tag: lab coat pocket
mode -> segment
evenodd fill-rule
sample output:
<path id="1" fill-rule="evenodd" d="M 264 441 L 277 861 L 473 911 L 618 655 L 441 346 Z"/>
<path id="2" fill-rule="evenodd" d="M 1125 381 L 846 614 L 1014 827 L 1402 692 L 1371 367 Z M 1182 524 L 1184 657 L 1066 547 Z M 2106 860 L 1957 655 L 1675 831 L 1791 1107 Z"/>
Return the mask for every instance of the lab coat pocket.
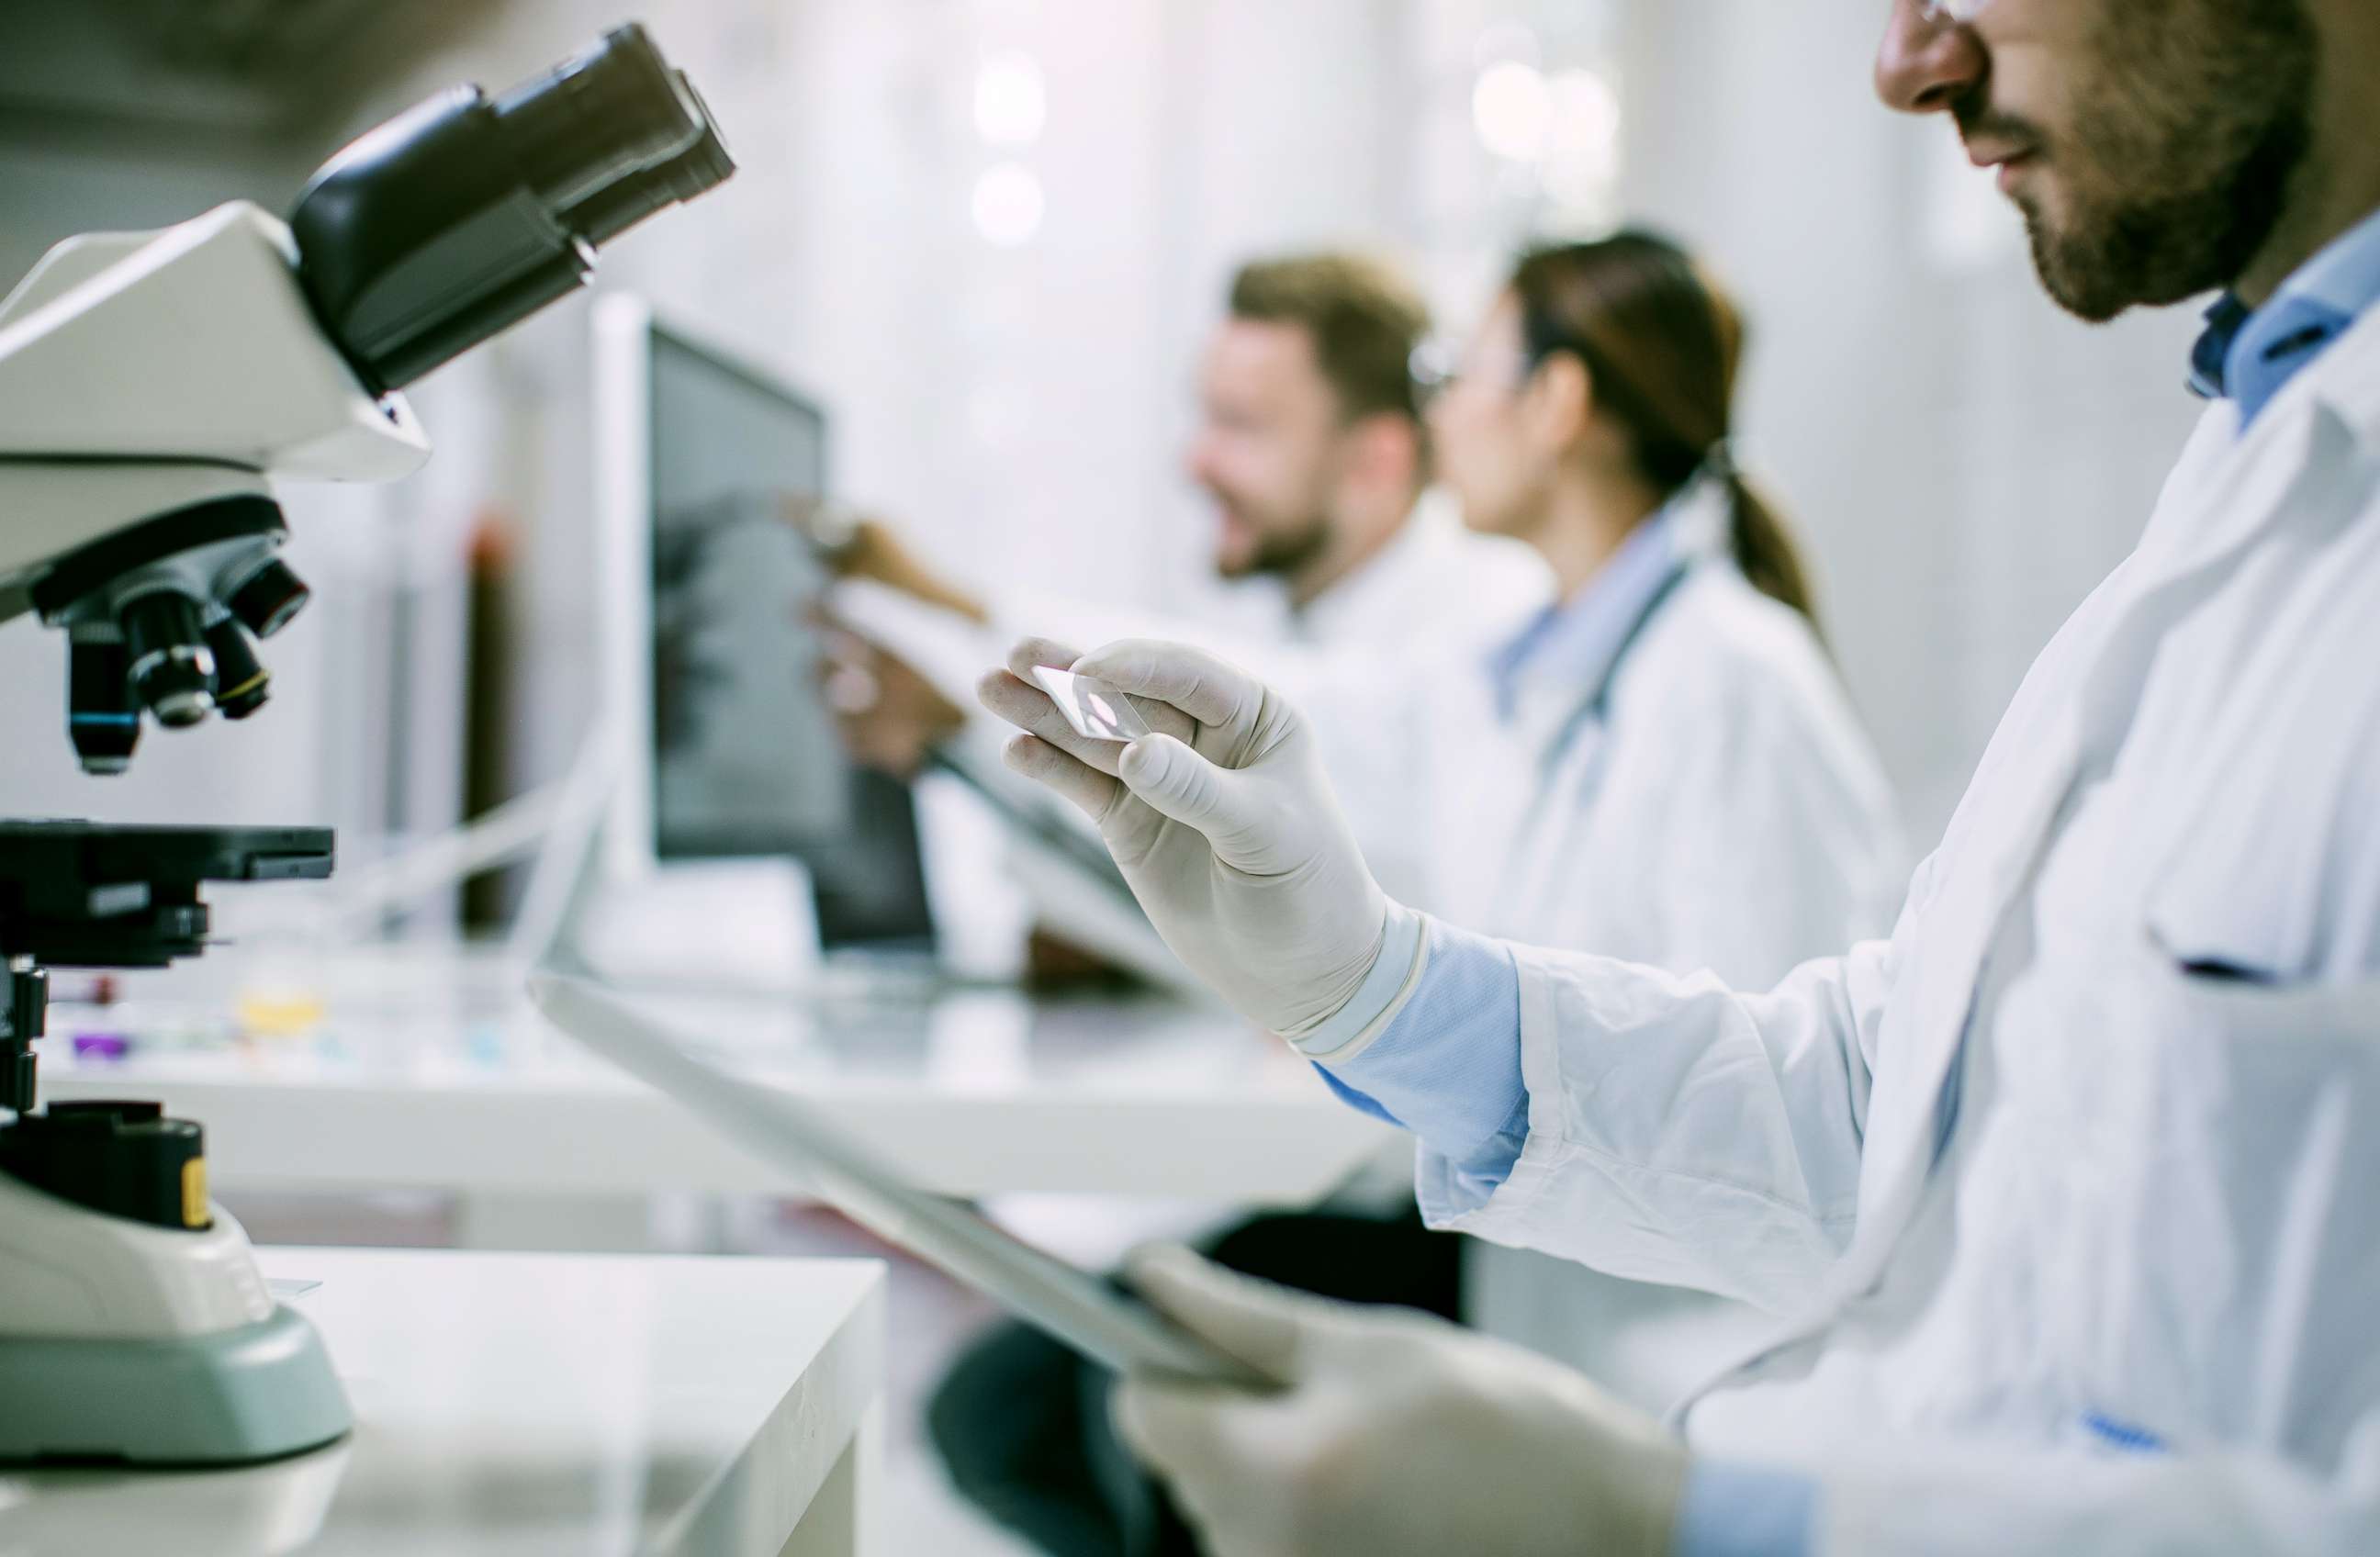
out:
<path id="1" fill-rule="evenodd" d="M 2380 1309 L 2380 984 L 2283 987 L 2181 970 L 2153 952 L 2126 968 L 2102 968 L 2074 1008 L 2096 1011 L 2096 1022 L 2074 1031 L 2072 1128 L 2087 1136 L 2079 1153 L 2095 1181 L 2072 1184 L 2060 1270 L 2051 1272 L 2044 1311 L 2069 1346 L 2070 1383 L 2079 1408 L 2144 1428 L 2168 1442 L 2252 1445 L 2328 1464 L 2351 1423 L 2380 1396 L 2380 1355 L 2373 1332 Z"/>

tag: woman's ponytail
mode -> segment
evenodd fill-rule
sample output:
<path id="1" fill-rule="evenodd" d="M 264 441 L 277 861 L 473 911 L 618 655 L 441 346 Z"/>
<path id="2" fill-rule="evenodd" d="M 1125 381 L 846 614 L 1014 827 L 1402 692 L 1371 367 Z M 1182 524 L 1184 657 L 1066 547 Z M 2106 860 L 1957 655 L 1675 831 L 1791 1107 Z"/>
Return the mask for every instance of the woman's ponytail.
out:
<path id="1" fill-rule="evenodd" d="M 1575 356 L 1587 368 L 1598 410 L 1630 431 L 1637 466 L 1666 501 L 1700 479 L 1721 482 L 1730 497 L 1730 547 L 1741 573 L 1755 587 L 1818 625 L 1808 568 L 1779 513 L 1734 465 L 1730 446 L 1734 394 L 1746 331 L 1733 302 L 1677 244 L 1651 233 L 1633 229 L 1597 242 L 1535 250 L 1522 259 L 1510 284 L 1522 307 L 1524 334 L 1532 365 L 1560 352 Z"/>
<path id="2" fill-rule="evenodd" d="M 1718 472 L 1726 488 L 1730 510 L 1729 542 L 1733 560 L 1746 581 L 1765 595 L 1801 614 L 1823 641 L 1825 634 L 1819 619 L 1808 570 L 1796 541 L 1777 511 L 1755 486 L 1730 462 Z"/>

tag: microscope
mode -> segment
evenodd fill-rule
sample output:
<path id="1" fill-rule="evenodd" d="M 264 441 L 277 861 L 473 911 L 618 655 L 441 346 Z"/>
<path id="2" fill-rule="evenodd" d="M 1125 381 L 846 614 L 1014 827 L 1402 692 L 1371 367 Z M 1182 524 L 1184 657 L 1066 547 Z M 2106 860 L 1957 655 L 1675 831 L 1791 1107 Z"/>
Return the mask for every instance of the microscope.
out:
<path id="1" fill-rule="evenodd" d="M 87 774 L 125 772 L 150 722 L 168 732 L 257 714 L 271 691 L 259 649 L 308 605 L 309 590 L 279 556 L 286 533 L 275 480 L 396 480 L 421 466 L 431 447 L 399 391 L 586 283 L 599 247 L 652 214 L 719 186 L 735 169 L 702 100 L 638 26 L 624 27 L 550 72 L 499 96 L 458 86 L 357 139 L 312 177 L 285 223 L 240 201 L 157 232 L 81 235 L 55 246 L 0 304 L 0 623 L 30 614 L 65 636 L 67 738 Z M 201 1128 L 138 1102 L 37 1108 L 34 1039 L 42 1032 L 49 968 L 153 969 L 200 953 L 210 934 L 204 884 L 323 877 L 333 870 L 333 836 L 317 827 L 162 828 L 0 822 L 0 1464 L 247 1465 L 318 1448 L 349 1430 L 350 1412 L 316 1331 L 270 1293 L 237 1223 L 208 1196 Z"/>

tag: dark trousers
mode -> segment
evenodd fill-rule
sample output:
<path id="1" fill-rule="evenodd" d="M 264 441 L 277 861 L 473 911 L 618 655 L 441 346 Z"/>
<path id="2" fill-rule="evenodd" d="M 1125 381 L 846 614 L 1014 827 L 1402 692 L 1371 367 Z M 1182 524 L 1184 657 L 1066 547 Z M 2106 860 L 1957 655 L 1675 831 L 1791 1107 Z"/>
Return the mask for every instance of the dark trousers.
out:
<path id="1" fill-rule="evenodd" d="M 1001 1525 L 1057 1557 L 1190 1557 L 1197 1546 L 1158 1485 L 1139 1469 L 1111 1428 L 1108 1405 L 1113 1377 L 1034 1329 L 1003 1322 L 973 1343 L 940 1384 L 928 1410 L 930 1434 L 961 1493 Z M 1327 1213 L 1264 1216 L 1242 1224 L 1210 1244 L 1209 1256 L 1241 1272 L 1337 1299 L 1416 1308 L 1451 1319 L 1459 1314 L 1460 1238 L 1426 1231 L 1416 1213 L 1380 1218 Z"/>

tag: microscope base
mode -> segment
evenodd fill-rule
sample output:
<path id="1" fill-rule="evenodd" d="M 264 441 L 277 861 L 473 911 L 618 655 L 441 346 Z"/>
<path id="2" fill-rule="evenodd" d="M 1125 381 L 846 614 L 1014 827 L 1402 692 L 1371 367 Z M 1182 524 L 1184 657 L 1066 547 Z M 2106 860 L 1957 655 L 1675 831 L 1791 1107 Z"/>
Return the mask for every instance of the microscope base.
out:
<path id="1" fill-rule="evenodd" d="M 284 1305 L 253 1325 L 212 1334 L 167 1338 L 0 1337 L 0 1464 L 75 1463 L 167 1466 L 222 1466 L 266 1462 L 325 1445 L 351 1430 L 352 1416 L 320 1335 L 306 1320 Z"/>

